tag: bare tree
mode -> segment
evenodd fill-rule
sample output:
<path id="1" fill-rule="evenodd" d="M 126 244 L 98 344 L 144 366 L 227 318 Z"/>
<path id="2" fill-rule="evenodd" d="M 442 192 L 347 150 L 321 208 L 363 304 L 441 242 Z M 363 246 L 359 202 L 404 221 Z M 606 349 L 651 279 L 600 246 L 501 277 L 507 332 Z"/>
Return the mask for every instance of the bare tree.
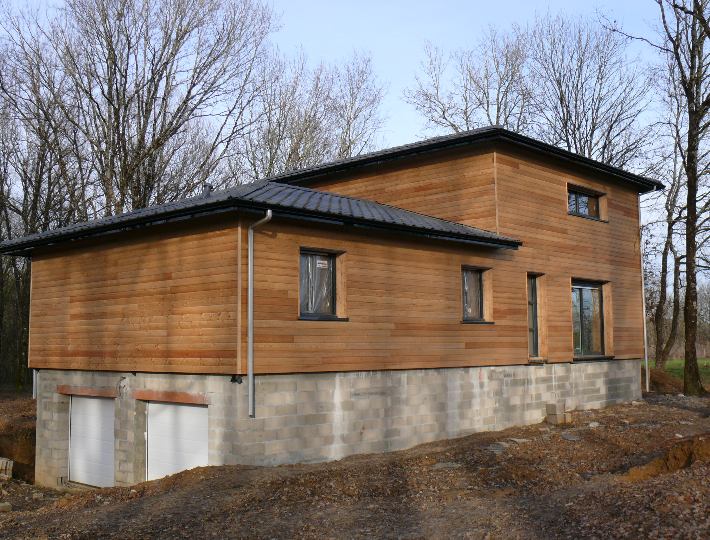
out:
<path id="1" fill-rule="evenodd" d="M 649 78 L 625 54 L 627 39 L 591 20 L 576 19 L 560 15 L 553 17 L 549 14 L 536 18 L 531 38 L 531 75 L 537 82 L 535 96 L 535 127 L 532 133 L 542 140 L 587 157 L 619 167 L 631 166 L 641 157 L 649 140 L 651 127 L 641 120 L 649 102 Z"/>
<path id="2" fill-rule="evenodd" d="M 302 52 L 290 60 L 277 52 L 273 56 L 263 75 L 264 85 L 260 100 L 254 102 L 250 111 L 255 127 L 243 140 L 244 150 L 238 162 L 232 164 L 233 176 L 254 179 L 269 177 L 286 171 L 315 165 L 325 161 L 349 157 L 377 148 L 379 134 L 384 124 L 381 107 L 385 89 L 373 74 L 370 57 L 356 54 L 337 65 L 327 65 L 321 62 L 313 69 L 309 69 L 307 58 Z"/>
<path id="3" fill-rule="evenodd" d="M 62 125 L 68 125 L 77 143 L 70 149 L 83 155 L 73 157 L 87 166 L 79 170 L 102 188 L 104 214 L 109 215 L 185 196 L 200 183 L 217 175 L 221 158 L 233 151 L 235 141 L 251 128 L 246 111 L 261 92 L 256 72 L 266 56 L 265 42 L 274 25 L 271 10 L 256 0 L 159 0 L 151 3 L 134 0 L 68 0 L 64 8 L 46 15 L 47 23 L 34 16 L 15 17 L 7 13 L 4 27 L 12 48 L 13 71 L 25 72 L 45 94 L 43 99 L 60 108 Z M 24 87 L 11 94 L 13 85 L 8 81 L 3 85 L 13 101 L 23 100 Z"/>
<path id="4" fill-rule="evenodd" d="M 418 110 L 425 120 L 427 128 L 449 132 L 457 132 L 495 123 L 591 158 L 620 167 L 632 165 L 643 155 L 651 130 L 641 119 L 649 101 L 648 78 L 625 57 L 627 39 L 593 21 L 548 15 L 537 18 L 532 29 L 514 27 L 508 34 L 491 28 L 475 49 L 458 51 L 447 58 L 441 50 L 427 43 L 425 47 L 426 60 L 422 64 L 422 74 L 417 76 L 414 87 L 405 91 L 404 98 Z"/>
<path id="5" fill-rule="evenodd" d="M 460 49 L 446 58 L 441 49 L 429 43 L 425 44 L 425 59 L 422 64 L 423 75 L 417 75 L 414 87 L 405 91 L 404 97 L 426 120 L 428 129 L 460 132 L 491 124 L 501 125 L 514 131 L 525 132 L 530 127 L 532 99 L 532 90 L 528 73 L 528 41 L 526 32 L 516 27 L 509 33 L 504 33 L 492 26 L 473 50 Z"/>
<path id="6" fill-rule="evenodd" d="M 686 180 L 686 203 L 684 224 L 686 280 L 684 310 L 685 342 L 684 392 L 689 395 L 698 395 L 707 393 L 701 384 L 697 356 L 698 318 L 697 270 L 698 251 L 703 247 L 700 234 L 709 211 L 707 187 L 703 185 L 706 173 L 702 164 L 707 162 L 706 138 L 710 128 L 710 59 L 705 48 L 710 37 L 710 29 L 706 20 L 709 4 L 707 0 L 678 1 L 672 0 L 657 0 L 660 9 L 663 43 L 657 47 L 666 52 L 674 65 L 684 101 L 684 107 L 687 113 L 687 124 L 681 153 Z"/>

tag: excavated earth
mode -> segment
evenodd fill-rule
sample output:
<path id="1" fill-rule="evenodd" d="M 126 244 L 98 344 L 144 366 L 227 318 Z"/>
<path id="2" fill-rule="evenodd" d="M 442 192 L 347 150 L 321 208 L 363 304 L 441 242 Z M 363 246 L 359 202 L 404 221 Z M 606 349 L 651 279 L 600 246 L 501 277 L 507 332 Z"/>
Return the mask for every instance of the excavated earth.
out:
<path id="1" fill-rule="evenodd" d="M 560 427 L 541 424 L 422 445 L 405 451 L 349 457 L 336 462 L 272 467 L 221 466 L 201 468 L 127 488 L 106 488 L 70 495 L 13 480 L 4 482 L 0 502 L 11 502 L 13 511 L 0 514 L 0 538 L 25 539 L 167 539 L 178 538 L 293 539 L 464 539 L 487 540 L 540 539 L 710 539 L 710 400 L 673 395 L 649 394 L 641 401 L 598 410 L 574 412 L 572 424 Z"/>

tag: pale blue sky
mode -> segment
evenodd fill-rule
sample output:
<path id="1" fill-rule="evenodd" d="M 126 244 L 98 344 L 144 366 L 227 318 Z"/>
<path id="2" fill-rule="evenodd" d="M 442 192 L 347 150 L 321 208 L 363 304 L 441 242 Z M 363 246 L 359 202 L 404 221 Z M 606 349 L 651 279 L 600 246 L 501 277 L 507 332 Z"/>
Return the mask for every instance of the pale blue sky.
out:
<path id="1" fill-rule="evenodd" d="M 654 36 L 648 24 L 655 24 L 659 12 L 655 0 L 580 0 L 573 2 L 559 0 L 541 1 L 502 0 L 488 1 L 436 0 L 431 1 L 369 0 L 346 2 L 331 0 L 270 0 L 275 12 L 281 15 L 282 28 L 272 39 L 284 52 L 291 53 L 301 46 L 314 62 L 321 58 L 327 61 L 335 61 L 348 55 L 354 50 L 370 52 L 373 57 L 374 67 L 381 80 L 390 83 L 385 108 L 389 117 L 384 146 L 393 146 L 412 142 L 422 137 L 422 121 L 415 111 L 401 99 L 402 90 L 414 82 L 414 75 L 423 57 L 423 45 L 426 39 L 448 51 L 474 45 L 483 28 L 491 23 L 505 29 L 515 22 L 523 25 L 533 20 L 536 12 L 565 10 L 569 14 L 593 14 L 602 12 L 621 22 L 625 30 L 635 35 Z"/>

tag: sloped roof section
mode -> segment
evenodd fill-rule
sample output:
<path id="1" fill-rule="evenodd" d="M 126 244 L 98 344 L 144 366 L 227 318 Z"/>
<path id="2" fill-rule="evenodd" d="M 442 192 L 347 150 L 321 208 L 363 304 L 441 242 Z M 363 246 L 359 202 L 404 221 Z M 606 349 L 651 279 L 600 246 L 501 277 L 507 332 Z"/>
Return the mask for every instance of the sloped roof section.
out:
<path id="1" fill-rule="evenodd" d="M 516 146 L 529 149 L 540 153 L 611 177 L 633 185 L 642 193 L 663 189 L 664 185 L 657 180 L 641 176 L 610 165 L 605 164 L 541 141 L 510 131 L 499 126 L 494 125 L 454 134 L 436 137 L 412 143 L 302 169 L 291 171 L 272 177 L 270 180 L 290 184 L 309 185 L 310 182 L 320 180 L 326 175 L 397 160 L 453 148 L 493 141 L 503 141 Z"/>
<path id="2" fill-rule="evenodd" d="M 0 253 L 28 256 L 37 248 L 120 231 L 153 225 L 231 210 L 262 211 L 270 208 L 276 216 L 298 218 L 341 225 L 479 245 L 497 248 L 517 249 L 523 242 L 483 230 L 364 199 L 356 198 L 265 180 L 213 193 L 209 196 L 198 196 L 70 226 L 0 243 Z"/>

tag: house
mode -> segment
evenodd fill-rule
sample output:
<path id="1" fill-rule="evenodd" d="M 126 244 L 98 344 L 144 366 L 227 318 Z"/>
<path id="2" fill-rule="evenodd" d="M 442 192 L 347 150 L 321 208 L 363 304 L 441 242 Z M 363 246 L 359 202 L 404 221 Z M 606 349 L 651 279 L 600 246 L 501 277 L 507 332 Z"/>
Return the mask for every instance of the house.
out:
<path id="1" fill-rule="evenodd" d="M 199 465 L 292 463 L 335 459 L 352 454 L 399 449 L 434 440 L 542 421 L 546 403 L 564 398 L 568 408 L 599 407 L 640 397 L 640 361 L 644 353 L 641 260 L 639 245 L 639 194 L 664 187 L 659 183 L 496 127 L 432 139 L 286 174 L 264 181 L 4 242 L 0 252 L 32 258 L 29 366 L 36 371 L 37 418 L 36 482 L 50 486 L 72 482 L 97 486 L 128 485 Z"/>

